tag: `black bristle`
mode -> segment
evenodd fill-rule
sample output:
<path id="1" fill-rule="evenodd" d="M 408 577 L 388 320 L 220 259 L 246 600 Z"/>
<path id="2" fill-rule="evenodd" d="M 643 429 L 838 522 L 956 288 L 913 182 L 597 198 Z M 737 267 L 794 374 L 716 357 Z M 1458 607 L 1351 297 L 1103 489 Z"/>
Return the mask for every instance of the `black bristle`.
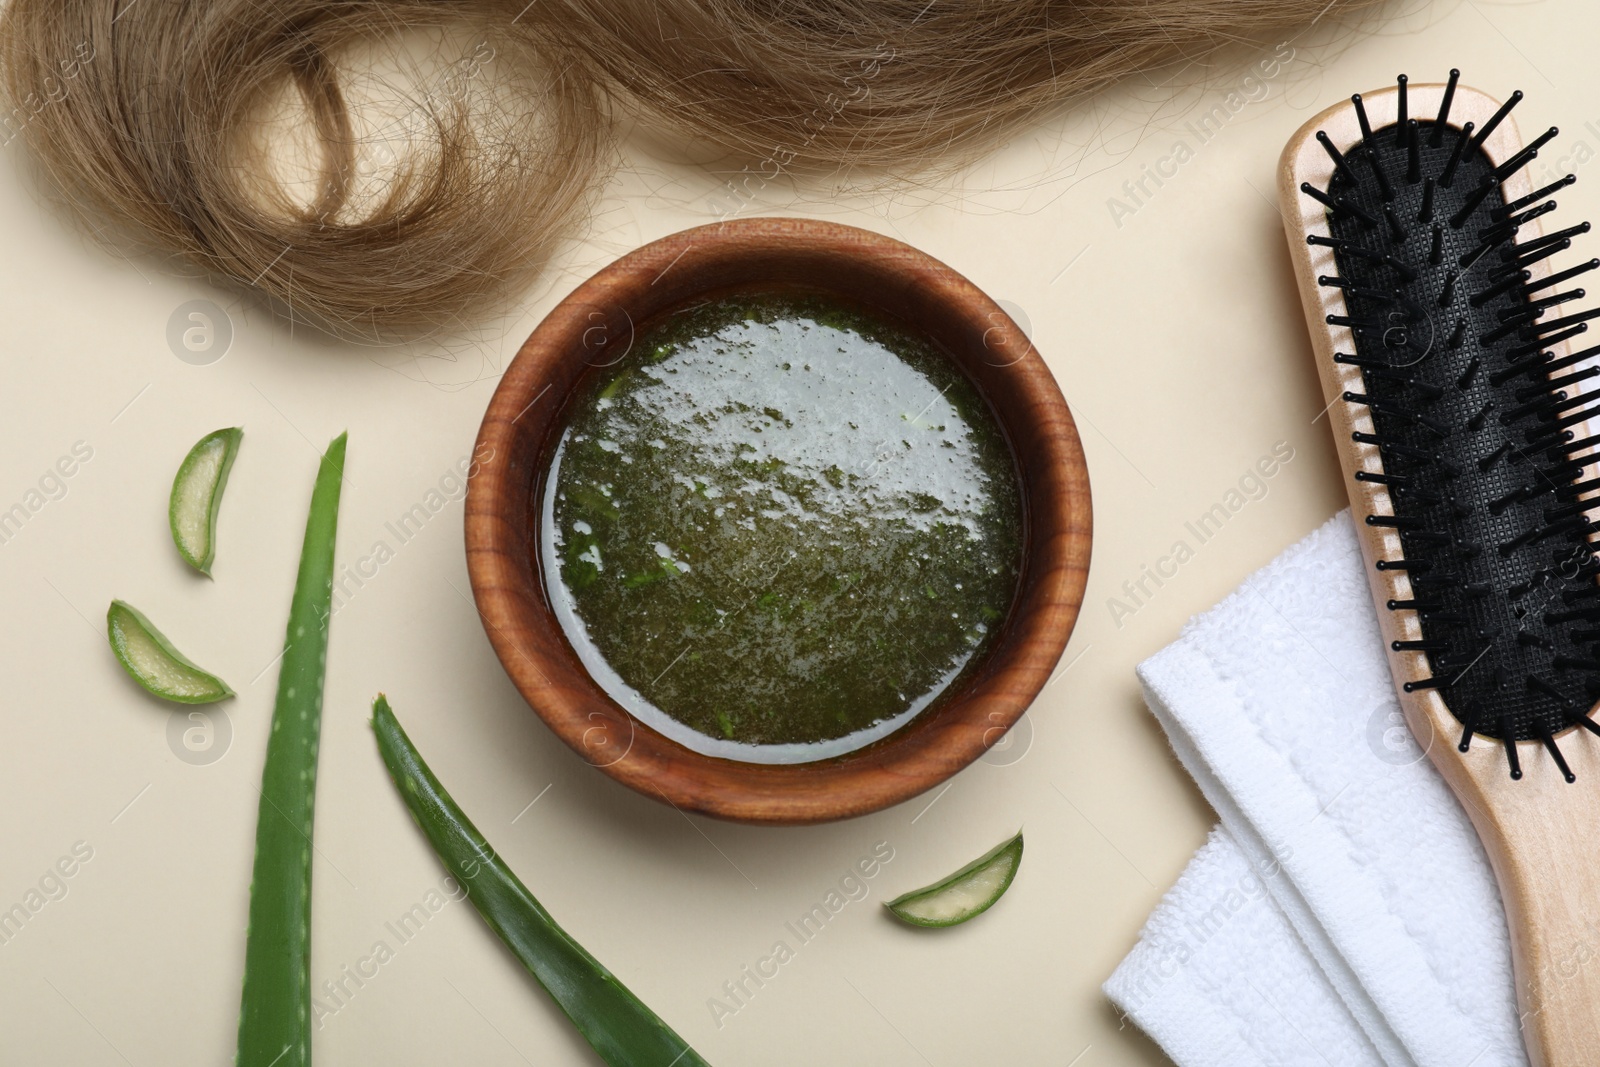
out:
<path id="1" fill-rule="evenodd" d="M 1586 295 L 1586 290 L 1581 287 L 1549 296 L 1531 302 L 1529 306 L 1542 310 L 1555 307 L 1573 300 L 1583 299 Z M 1509 315 L 1508 311 L 1501 311 L 1502 321 L 1509 321 Z"/>
<path id="2" fill-rule="evenodd" d="M 1600 258 L 1594 258 L 1583 264 L 1549 275 L 1536 284 L 1527 286 L 1525 291 L 1529 295 L 1561 283 L 1600 267 Z"/>
<path id="3" fill-rule="evenodd" d="M 1384 603 L 1389 610 L 1416 612 L 1421 634 L 1391 647 L 1427 658 L 1427 668 L 1402 685 L 1408 693 L 1435 689 L 1462 726 L 1461 751 L 1479 734 L 1501 739 L 1513 778 L 1523 777 L 1515 743 L 1539 740 L 1564 774 L 1570 774 L 1554 738 L 1580 721 L 1600 735 L 1584 713 L 1600 695 L 1600 567 L 1587 543 L 1600 528 L 1600 476 L 1580 480 L 1600 454 L 1578 452 L 1573 427 L 1600 415 L 1600 396 L 1583 391 L 1600 369 L 1577 365 L 1596 352 L 1567 354 L 1558 347 L 1583 333 L 1600 310 L 1555 314 L 1586 294 L 1559 283 L 1600 267 L 1600 258 L 1534 280 L 1528 268 L 1567 249 L 1587 223 L 1537 236 L 1537 228 L 1556 208 L 1549 195 L 1573 183 L 1571 174 L 1507 203 L 1500 183 L 1529 163 L 1557 134 L 1553 128 L 1495 163 L 1482 149 L 1522 96 L 1517 92 L 1480 128 L 1448 124 L 1459 71 L 1453 71 L 1429 130 L 1407 112 L 1405 80 L 1391 106 L 1396 121 L 1374 131 L 1365 100 L 1352 98 L 1362 138 L 1346 146 L 1317 135 L 1332 161 L 1333 188 L 1306 192 L 1329 209 L 1327 239 L 1339 275 L 1318 280 L 1343 291 L 1344 313 L 1329 319 L 1351 328 L 1354 350 L 1334 357 L 1359 369 L 1364 384 L 1343 394 L 1346 402 L 1362 406 L 1373 432 L 1354 432 L 1355 442 L 1374 447 L 1382 469 L 1360 471 L 1357 479 L 1386 487 L 1390 514 L 1372 514 L 1363 521 L 1398 536 L 1403 558 L 1376 561 L 1379 571 L 1405 571 L 1412 577 L 1410 598 L 1396 594 Z M 1600 446 L 1599 433 L 1583 444 Z"/>
<path id="4" fill-rule="evenodd" d="M 1587 323 L 1581 323 L 1553 336 L 1540 338 L 1508 349 L 1505 354 L 1508 361 L 1515 362 L 1527 355 L 1571 339 L 1587 331 Z"/>
<path id="5" fill-rule="evenodd" d="M 1559 491 L 1560 496 L 1574 497 L 1600 488 L 1600 478 L 1597 478 L 1562 487 Z"/>
<path id="6" fill-rule="evenodd" d="M 1378 184 L 1383 199 L 1386 203 L 1394 198 L 1394 190 L 1389 179 L 1380 148 L 1375 142 L 1374 135 L 1360 94 L 1354 94 L 1351 99 L 1356 111 L 1362 133 L 1362 140 L 1366 157 Z"/>
<path id="7" fill-rule="evenodd" d="M 1425 525 L 1424 520 L 1415 517 L 1388 515 L 1368 515 L 1365 520 L 1368 526 L 1402 529 L 1416 529 L 1421 528 Z"/>
<path id="8" fill-rule="evenodd" d="M 1406 241 L 1408 234 L 1402 226 L 1391 205 L 1385 205 L 1384 215 L 1389 227 L 1391 235 L 1396 243 L 1402 243 Z"/>
<path id="9" fill-rule="evenodd" d="M 1473 294 L 1468 300 L 1472 307 L 1480 307 L 1491 300 L 1527 281 L 1532 276 L 1526 271 L 1517 271 L 1503 278 L 1499 281 L 1485 289 Z"/>
<path id="10" fill-rule="evenodd" d="M 1600 374 L 1600 368 L 1591 367 L 1559 378 L 1552 379 L 1548 382 L 1516 390 L 1516 397 L 1531 396 L 1552 389 L 1558 389 L 1590 378 Z M 1542 361 L 1543 367 L 1548 371 L 1551 361 Z"/>
<path id="11" fill-rule="evenodd" d="M 1448 308 L 1454 301 L 1456 283 L 1459 277 L 1459 272 L 1452 270 L 1446 275 L 1437 303 L 1440 308 Z"/>
<path id="12" fill-rule="evenodd" d="M 1580 424 L 1600 414 L 1600 405 L 1584 409 L 1563 416 L 1554 423 L 1556 429 Z M 1591 398 L 1583 396 L 1572 399 L 1574 404 L 1585 402 Z"/>
<path id="13" fill-rule="evenodd" d="M 1397 119 L 1395 125 L 1396 135 L 1395 144 L 1399 146 L 1405 144 L 1404 139 L 1412 125 L 1408 120 L 1408 76 L 1402 73 L 1397 76 Z M 1417 179 L 1407 179 L 1413 182 Z"/>
<path id="14" fill-rule="evenodd" d="M 1594 396 L 1581 391 L 1567 399 L 1558 401 L 1550 405 L 1543 417 L 1547 419 L 1553 418 L 1557 412 L 1564 412 L 1594 399 Z M 1553 395 L 1559 397 L 1566 397 L 1566 392 L 1562 391 Z"/>
<path id="15" fill-rule="evenodd" d="M 1542 313 L 1529 306 L 1515 309 L 1511 319 L 1479 335 L 1479 343 L 1485 347 L 1491 347 L 1497 342 L 1519 334 L 1530 320 L 1537 318 Z"/>
<path id="16" fill-rule="evenodd" d="M 1600 317 L 1600 309 L 1591 309 L 1586 311 L 1572 314 L 1538 324 L 1532 334 L 1543 335 Z M 1552 343 L 1548 341 L 1542 342 L 1546 344 Z"/>
<path id="17" fill-rule="evenodd" d="M 1376 225 L 1376 220 L 1364 209 L 1346 200 L 1334 197 L 1304 181 L 1301 185 L 1301 191 L 1321 203 L 1331 211 L 1356 217 L 1368 225 Z"/>
<path id="18" fill-rule="evenodd" d="M 1555 244 L 1567 239 L 1589 233 L 1590 224 L 1586 221 L 1574 226 L 1542 236 L 1526 243 L 1525 251 L 1530 251 L 1536 249 L 1542 249 L 1547 246 Z"/>
<path id="19" fill-rule="evenodd" d="M 1491 218 L 1497 220 L 1504 218 L 1533 204 L 1555 192 L 1576 182 L 1576 175 L 1570 174 L 1511 203 L 1491 211 Z"/>
<path id="20" fill-rule="evenodd" d="M 1536 263 L 1568 249 L 1571 245 L 1571 239 L 1564 237 L 1555 242 L 1540 246 L 1531 251 L 1521 254 L 1514 260 L 1510 269 L 1514 271 L 1523 269 Z"/>
<path id="21" fill-rule="evenodd" d="M 1336 198 L 1313 186 L 1308 182 L 1302 182 L 1299 189 L 1305 194 L 1320 202 L 1331 211 L 1342 211 Z"/>
<path id="22" fill-rule="evenodd" d="M 1594 452 L 1586 455 L 1578 456 L 1573 458 L 1572 463 L 1576 471 L 1575 476 L 1587 467 L 1596 463 L 1600 463 L 1600 452 Z M 1585 502 L 1585 507 L 1593 506 L 1590 502 Z"/>
<path id="23" fill-rule="evenodd" d="M 1407 641 L 1396 640 L 1391 643 L 1391 648 L 1395 651 L 1448 651 L 1450 646 L 1448 642 L 1419 640 Z"/>
<path id="24" fill-rule="evenodd" d="M 1319 131 L 1315 137 L 1324 148 L 1334 163 L 1337 171 L 1347 184 L 1354 185 L 1360 184 L 1345 156 L 1332 144 L 1331 140 L 1325 132 Z"/>
<path id="25" fill-rule="evenodd" d="M 1441 459 L 1435 451 L 1421 448 L 1396 440 L 1356 431 L 1352 433 L 1352 439 L 1359 443 L 1372 444 L 1382 449 L 1412 458 L 1437 462 Z"/>
<path id="26" fill-rule="evenodd" d="M 1574 365 L 1600 354 L 1600 345 L 1575 352 L 1556 360 L 1551 361 L 1546 368 L 1547 372 L 1552 373 Z M 1584 444 L 1575 444 L 1574 447 L 1584 447 Z"/>
<path id="27" fill-rule="evenodd" d="M 1571 431 L 1560 430 L 1545 432 L 1536 437 L 1531 434 L 1527 437 L 1528 451 L 1533 452 L 1555 448 L 1571 441 L 1573 435 Z"/>
<path id="28" fill-rule="evenodd" d="M 1544 215 L 1554 211 L 1557 207 L 1557 201 L 1549 200 L 1520 214 L 1513 216 L 1500 225 L 1507 226 L 1512 229 L 1517 229 Z"/>
<path id="29" fill-rule="evenodd" d="M 1502 323 L 1519 322 L 1528 320 L 1537 316 L 1548 306 L 1554 306 L 1542 301 L 1530 301 L 1526 306 L 1501 309 L 1496 315 L 1496 320 Z"/>
<path id="30" fill-rule="evenodd" d="M 1548 130 L 1493 170 L 1492 175 L 1495 181 L 1504 182 L 1506 178 L 1535 158 L 1542 147 L 1559 134 L 1559 127 L 1552 126 Z"/>
<path id="31" fill-rule="evenodd" d="M 1469 147 L 1473 150 L 1479 150 L 1498 126 L 1523 97 L 1522 91 L 1516 90 L 1511 95 L 1485 124 L 1473 139 Z"/>
<path id="32" fill-rule="evenodd" d="M 1418 276 L 1416 270 L 1403 260 L 1391 255 L 1386 255 L 1383 260 L 1384 265 L 1388 267 L 1400 276 L 1403 283 L 1408 284 L 1414 282 Z"/>
<path id="33" fill-rule="evenodd" d="M 1514 447 L 1512 442 L 1506 441 L 1488 455 L 1477 461 L 1480 471 L 1487 472 L 1497 463 L 1511 453 Z"/>
<path id="34" fill-rule="evenodd" d="M 1513 490 L 1500 497 L 1488 502 L 1487 507 L 1491 515 L 1499 515 L 1512 505 L 1542 494 L 1541 490 L 1536 485 L 1532 487 L 1524 487 Z"/>
<path id="35" fill-rule="evenodd" d="M 1386 253 L 1367 248 L 1362 245 L 1346 241 L 1330 240 L 1325 243 L 1346 255 L 1365 259 L 1377 263 L 1383 263 L 1387 258 Z M 1323 243 L 1321 239 L 1312 241 L 1318 235 L 1310 235 L 1307 241 L 1313 243 Z"/>
<path id="36" fill-rule="evenodd" d="M 1572 784 L 1576 780 L 1557 744 L 1548 726 L 1539 721 L 1538 730 L 1542 742 L 1568 784 Z M 1550 690 L 1559 693 L 1550 686 Z"/>
<path id="37" fill-rule="evenodd" d="M 1600 433 L 1583 439 L 1569 442 L 1564 445 L 1563 451 L 1575 452 L 1584 448 L 1600 444 Z M 1577 356 L 1586 356 L 1591 354 L 1596 350 L 1586 350 Z"/>
<path id="38" fill-rule="evenodd" d="M 1509 722 L 1502 716 L 1498 721 L 1498 726 L 1509 768 L 1510 777 L 1515 780 L 1520 780 L 1523 776 L 1517 751 L 1515 745 L 1515 738 L 1511 735 Z"/>
<path id="39" fill-rule="evenodd" d="M 1465 153 L 1466 148 L 1474 127 L 1473 123 L 1469 121 L 1460 131 L 1449 159 L 1440 176 L 1439 183 L 1444 189 L 1451 189 L 1457 169 Z M 1319 133 L 1319 139 L 1324 140 L 1326 146 L 1331 149 L 1331 142 L 1326 141 L 1325 135 Z"/>
<path id="40" fill-rule="evenodd" d="M 1351 96 L 1351 102 L 1355 110 L 1362 136 L 1362 144 L 1370 154 L 1373 148 L 1373 133 L 1364 104 L 1362 96 L 1358 93 Z"/>
<path id="41" fill-rule="evenodd" d="M 1434 148 L 1440 147 L 1443 133 L 1446 126 L 1460 73 L 1458 69 L 1451 69 L 1447 83 L 1436 118 L 1432 136 L 1430 140 L 1430 146 Z"/>
<path id="42" fill-rule="evenodd" d="M 1356 355 L 1341 353 L 1335 353 L 1334 362 L 1356 366 L 1377 366 L 1386 367 L 1391 364 L 1371 359 L 1365 359 Z"/>
<path id="43" fill-rule="evenodd" d="M 1559 392 L 1554 394 L 1545 393 L 1538 398 L 1507 411 L 1501 415 L 1499 421 L 1501 425 L 1508 426 L 1554 406 L 1562 400 L 1566 399 L 1567 394 Z"/>

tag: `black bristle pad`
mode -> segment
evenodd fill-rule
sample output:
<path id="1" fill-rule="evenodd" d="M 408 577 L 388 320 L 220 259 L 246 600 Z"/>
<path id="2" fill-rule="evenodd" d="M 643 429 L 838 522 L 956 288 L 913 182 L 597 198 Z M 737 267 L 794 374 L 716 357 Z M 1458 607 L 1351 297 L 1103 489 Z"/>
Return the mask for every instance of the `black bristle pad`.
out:
<path id="1" fill-rule="evenodd" d="M 1326 193 L 1358 210 L 1330 211 L 1334 250 L 1364 386 L 1354 397 L 1373 421 L 1396 519 L 1379 524 L 1397 527 L 1413 593 L 1390 610 L 1416 610 L 1433 679 L 1412 678 L 1416 689 L 1436 687 L 1452 713 L 1471 733 L 1522 741 L 1543 739 L 1579 722 L 1600 694 L 1600 598 L 1586 506 L 1560 490 L 1582 480 L 1559 445 L 1573 436 L 1561 421 L 1582 411 L 1578 385 L 1561 401 L 1542 372 L 1502 376 L 1517 360 L 1544 360 L 1537 331 L 1574 310 L 1552 306 L 1531 322 L 1524 319 L 1530 300 L 1519 282 L 1474 305 L 1472 299 L 1518 271 L 1516 237 L 1491 243 L 1505 232 L 1502 191 L 1484 151 L 1467 145 L 1448 189 L 1438 180 L 1464 137 L 1458 128 L 1423 121 L 1419 138 L 1399 137 L 1391 125 L 1346 152 L 1354 182 L 1337 172 Z M 1408 224 L 1426 214 L 1442 223 L 1442 254 L 1432 258 L 1433 226 Z M 1423 211 L 1430 177 L 1433 203 Z M 1400 234 L 1388 218 L 1407 222 Z"/>

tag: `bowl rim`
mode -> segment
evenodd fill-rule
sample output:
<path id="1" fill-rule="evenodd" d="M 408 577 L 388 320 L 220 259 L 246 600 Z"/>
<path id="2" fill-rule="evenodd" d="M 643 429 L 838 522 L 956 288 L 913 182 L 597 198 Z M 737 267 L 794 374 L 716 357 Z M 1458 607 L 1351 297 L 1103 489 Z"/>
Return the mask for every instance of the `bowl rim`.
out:
<path id="1" fill-rule="evenodd" d="M 585 760 L 622 784 L 681 810 L 749 823 L 808 824 L 861 815 L 903 802 L 941 783 L 984 754 L 1018 721 L 1048 682 L 1073 630 L 1085 590 L 1092 535 L 1092 512 L 1087 468 L 1074 421 L 1057 384 L 1029 338 L 989 296 L 944 263 L 902 242 L 855 227 L 809 219 L 756 217 L 695 226 L 644 245 L 605 265 L 560 301 L 532 332 L 505 370 L 485 413 L 475 447 L 464 509 L 468 571 L 481 621 L 500 662 L 525 700 L 544 723 Z M 581 666 L 546 599 L 533 508 L 541 497 L 553 433 L 566 424 L 566 402 L 609 339 L 608 327 L 617 310 L 633 322 L 625 299 L 653 298 L 652 287 L 678 268 L 716 271 L 833 261 L 901 287 L 896 292 L 960 326 L 970 345 L 929 331 L 984 396 L 999 423 L 1017 467 L 1023 505 L 1023 567 L 1010 613 L 980 667 L 954 695 L 877 742 L 830 760 L 791 764 L 746 763 L 697 753 L 656 732 L 615 703 Z M 563 392 L 543 404 L 556 374 L 568 376 Z M 725 287 L 711 283 L 688 291 L 702 293 Z"/>

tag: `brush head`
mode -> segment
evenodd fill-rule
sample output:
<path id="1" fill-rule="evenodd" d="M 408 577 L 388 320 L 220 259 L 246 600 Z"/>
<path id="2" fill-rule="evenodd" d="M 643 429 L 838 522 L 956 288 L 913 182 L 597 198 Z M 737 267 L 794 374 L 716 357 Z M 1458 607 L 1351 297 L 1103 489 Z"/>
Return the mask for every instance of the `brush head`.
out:
<path id="1" fill-rule="evenodd" d="M 1533 238 L 1534 222 L 1555 208 L 1548 196 L 1576 180 L 1570 175 L 1507 204 L 1501 185 L 1558 133 L 1553 127 L 1497 166 L 1481 146 L 1522 97 L 1517 92 L 1479 129 L 1448 122 L 1457 74 L 1454 70 L 1436 117 L 1407 117 L 1402 77 L 1399 122 L 1373 130 L 1359 95 L 1353 98 L 1363 137 L 1343 150 L 1318 133 L 1335 169 L 1326 187 L 1300 186 L 1327 209 L 1330 236 L 1307 239 L 1332 246 L 1338 273 L 1318 281 L 1342 289 L 1347 314 L 1327 316 L 1331 325 L 1349 327 L 1355 348 L 1334 358 L 1360 367 L 1363 392 L 1347 391 L 1342 400 L 1364 408 L 1374 429 L 1354 439 L 1377 448 L 1382 467 L 1355 476 L 1385 486 L 1393 512 L 1357 518 L 1397 532 L 1404 555 L 1376 565 L 1405 572 L 1412 595 L 1388 601 L 1388 610 L 1416 612 L 1421 639 L 1392 642 L 1395 650 L 1423 653 L 1432 673 L 1403 683 L 1407 692 L 1434 687 L 1463 728 L 1462 749 L 1476 733 L 1503 739 L 1513 778 L 1521 776 L 1513 741 L 1541 741 L 1571 781 L 1554 736 L 1579 722 L 1600 734 L 1587 716 L 1600 694 L 1600 567 L 1593 548 L 1596 444 L 1582 429 L 1600 410 L 1584 390 L 1600 369 L 1589 365 L 1598 348 L 1566 356 L 1550 349 L 1581 334 L 1600 310 L 1576 313 L 1566 307 L 1585 293 L 1564 283 L 1600 265 L 1599 259 L 1534 280 L 1528 266 L 1565 251 L 1587 223 Z"/>

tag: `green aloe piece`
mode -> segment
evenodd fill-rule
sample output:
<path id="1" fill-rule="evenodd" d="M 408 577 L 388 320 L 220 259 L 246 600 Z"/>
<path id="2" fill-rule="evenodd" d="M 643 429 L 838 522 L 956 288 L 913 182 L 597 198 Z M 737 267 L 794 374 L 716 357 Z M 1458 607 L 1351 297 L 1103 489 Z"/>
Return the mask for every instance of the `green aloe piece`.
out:
<path id="1" fill-rule="evenodd" d="M 310 1062 L 310 905 L 313 814 L 337 523 L 346 441 L 342 433 L 323 454 L 313 491 L 279 673 L 278 690 L 261 784 L 236 1067 L 307 1067 Z"/>
<path id="2" fill-rule="evenodd" d="M 1019 833 L 952 874 L 930 885 L 898 897 L 886 903 L 888 909 L 905 922 L 924 927 L 947 927 L 966 922 L 990 908 L 1009 888 L 1020 866 L 1023 852 L 1023 836 Z"/>
<path id="3" fill-rule="evenodd" d="M 233 690 L 219 678 L 201 668 L 185 656 L 139 611 L 121 600 L 112 600 L 107 615 L 108 638 L 114 653 L 128 674 L 150 693 L 167 700 L 189 704 L 212 703 L 234 695 Z"/>
<path id="4" fill-rule="evenodd" d="M 708 1067 L 707 1062 L 561 927 L 500 858 L 439 783 L 404 732 L 382 694 L 373 702 L 373 725 L 380 753 L 407 807 L 448 869 L 468 890 L 469 897 L 486 922 L 547 991 L 597 1053 L 610 1067 Z"/>
<path id="5" fill-rule="evenodd" d="M 208 576 L 215 557 L 215 537 L 216 521 L 224 490 L 242 438 L 242 428 L 235 427 L 217 430 L 200 439 L 191 449 L 180 466 L 173 483 L 169 505 L 169 526 L 178 551 L 191 566 Z"/>

